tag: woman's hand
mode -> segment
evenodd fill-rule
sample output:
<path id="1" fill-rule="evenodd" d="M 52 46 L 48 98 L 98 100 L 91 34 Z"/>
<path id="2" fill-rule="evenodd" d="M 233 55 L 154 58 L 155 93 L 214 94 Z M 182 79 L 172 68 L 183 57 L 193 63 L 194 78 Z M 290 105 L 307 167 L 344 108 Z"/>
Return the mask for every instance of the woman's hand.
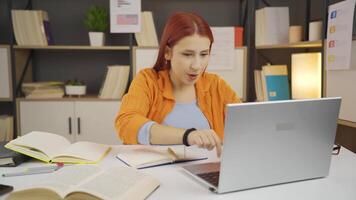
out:
<path id="1" fill-rule="evenodd" d="M 205 129 L 207 130 L 198 130 L 191 132 L 188 136 L 188 144 L 191 145 L 196 145 L 200 147 L 201 148 L 205 148 L 209 150 L 209 151 L 215 148 L 216 146 L 217 156 L 220 157 L 221 153 L 221 141 L 217 134 L 216 134 L 214 130 L 210 129 Z"/>

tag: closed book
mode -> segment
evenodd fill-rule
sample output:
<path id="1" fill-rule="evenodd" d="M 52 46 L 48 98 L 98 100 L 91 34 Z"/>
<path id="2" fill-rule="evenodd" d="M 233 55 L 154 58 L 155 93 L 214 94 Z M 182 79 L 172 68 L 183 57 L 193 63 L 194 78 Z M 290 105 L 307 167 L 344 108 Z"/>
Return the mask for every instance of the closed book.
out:
<path id="1" fill-rule="evenodd" d="M 30 157 L 27 156 L 16 152 L 8 149 L 4 147 L 7 142 L 6 141 L 2 141 L 1 143 L 0 141 L 0 167 L 13 167 L 17 166 L 22 163 L 28 160 Z"/>
<path id="2" fill-rule="evenodd" d="M 266 85 L 266 89 L 267 99 L 268 101 L 281 100 L 286 100 L 290 99 L 290 93 L 288 75 L 287 66 L 285 65 L 267 65 L 262 67 L 263 69 L 263 74 L 265 79 Z"/>
<path id="3" fill-rule="evenodd" d="M 13 139 L 14 133 L 13 129 L 14 123 L 13 116 L 4 115 L 0 115 L 0 141 L 9 141 Z"/>
<path id="4" fill-rule="evenodd" d="M 255 84 L 256 100 L 259 102 L 264 101 L 263 91 L 261 75 L 261 70 L 254 70 L 254 78 Z"/>
<path id="5" fill-rule="evenodd" d="M 244 31 L 243 27 L 235 27 L 235 35 L 234 33 L 235 39 L 235 47 L 242 47 L 243 45 L 243 29 Z"/>
<path id="6" fill-rule="evenodd" d="M 129 76 L 130 67 L 128 66 L 121 66 L 117 72 L 118 74 L 115 87 L 112 93 L 111 99 L 121 99 L 126 90 L 128 82 Z"/>
<path id="7" fill-rule="evenodd" d="M 255 22 L 255 40 L 256 46 L 263 45 L 267 45 L 284 44 L 289 42 L 289 7 L 266 7 L 256 11 L 255 14 L 256 19 Z"/>
<path id="8" fill-rule="evenodd" d="M 49 17 L 47 12 L 46 11 L 42 11 L 43 23 L 43 32 L 44 30 L 46 37 L 48 46 L 49 45 L 54 45 L 54 40 L 51 28 Z"/>

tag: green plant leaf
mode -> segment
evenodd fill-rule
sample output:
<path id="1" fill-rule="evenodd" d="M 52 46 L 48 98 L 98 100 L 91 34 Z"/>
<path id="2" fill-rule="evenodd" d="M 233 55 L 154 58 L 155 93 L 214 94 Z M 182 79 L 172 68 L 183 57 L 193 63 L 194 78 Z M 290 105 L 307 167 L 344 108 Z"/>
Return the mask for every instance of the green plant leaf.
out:
<path id="1" fill-rule="evenodd" d="M 109 25 L 109 16 L 108 11 L 104 7 L 93 5 L 87 10 L 85 19 L 84 23 L 86 27 L 87 27 L 89 31 L 98 32 L 104 32 L 108 29 Z"/>

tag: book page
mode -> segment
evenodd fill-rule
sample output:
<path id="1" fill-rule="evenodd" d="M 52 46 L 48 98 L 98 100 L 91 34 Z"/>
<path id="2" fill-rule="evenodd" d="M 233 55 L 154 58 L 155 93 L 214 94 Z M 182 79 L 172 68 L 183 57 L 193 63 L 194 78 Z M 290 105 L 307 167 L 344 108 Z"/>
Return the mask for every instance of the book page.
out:
<path id="1" fill-rule="evenodd" d="M 167 146 L 155 146 L 135 145 L 124 145 L 120 146 L 118 151 L 117 158 L 124 162 L 130 166 L 138 168 L 140 168 L 144 166 L 146 167 L 150 165 L 150 166 L 154 166 L 160 164 L 168 163 L 173 162 L 173 157 L 168 154 L 167 150 Z"/>
<path id="2" fill-rule="evenodd" d="M 56 134 L 49 133 L 45 132 L 33 131 L 12 141 L 8 143 L 9 147 L 14 150 L 16 151 L 17 147 L 17 146 L 28 149 L 28 153 L 29 155 L 31 151 L 35 153 L 39 151 L 43 152 L 45 154 L 50 158 L 54 157 L 57 154 L 61 151 L 69 146 L 70 146 L 70 142 L 65 138 Z"/>
<path id="3" fill-rule="evenodd" d="M 38 199 L 40 195 L 46 193 L 50 193 L 49 191 L 45 191 L 45 189 L 56 192 L 60 196 L 63 198 L 77 186 L 84 180 L 87 179 L 94 174 L 98 173 L 101 169 L 98 167 L 91 165 L 75 165 L 71 166 L 65 166 L 51 174 L 49 174 L 47 180 L 36 183 L 36 180 L 33 181 L 30 186 L 26 186 L 21 188 L 16 189 L 12 195 L 15 198 L 18 194 L 31 196 L 35 200 L 37 195 Z"/>
<path id="4" fill-rule="evenodd" d="M 78 142 L 74 143 L 64 150 L 57 154 L 57 156 L 51 161 L 56 162 L 61 162 L 80 163 L 95 163 L 101 160 L 106 154 L 110 148 L 108 145 L 95 143 L 91 142 L 81 141 L 82 142 Z"/>
<path id="5" fill-rule="evenodd" d="M 81 185 L 76 188 L 75 191 L 67 195 L 67 197 L 73 196 L 74 198 L 75 193 L 89 193 L 92 195 L 99 197 L 103 199 L 144 199 L 159 186 L 159 182 L 155 179 L 149 176 L 134 169 L 125 167 L 113 167 L 103 171 L 88 179 L 81 183 Z"/>

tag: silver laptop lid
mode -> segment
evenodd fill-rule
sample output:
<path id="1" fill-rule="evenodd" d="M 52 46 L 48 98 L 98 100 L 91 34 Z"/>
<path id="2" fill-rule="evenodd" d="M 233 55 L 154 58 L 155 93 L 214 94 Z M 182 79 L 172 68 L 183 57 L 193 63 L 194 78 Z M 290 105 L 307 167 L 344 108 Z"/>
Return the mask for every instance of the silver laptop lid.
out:
<path id="1" fill-rule="evenodd" d="M 218 192 L 220 193 L 288 182 L 327 176 L 329 171 L 332 149 L 334 142 L 341 98 L 322 98 L 324 99 L 279 101 L 256 103 L 232 104 L 227 105 L 227 112 L 225 124 L 224 145 L 221 161 L 219 184 Z"/>

